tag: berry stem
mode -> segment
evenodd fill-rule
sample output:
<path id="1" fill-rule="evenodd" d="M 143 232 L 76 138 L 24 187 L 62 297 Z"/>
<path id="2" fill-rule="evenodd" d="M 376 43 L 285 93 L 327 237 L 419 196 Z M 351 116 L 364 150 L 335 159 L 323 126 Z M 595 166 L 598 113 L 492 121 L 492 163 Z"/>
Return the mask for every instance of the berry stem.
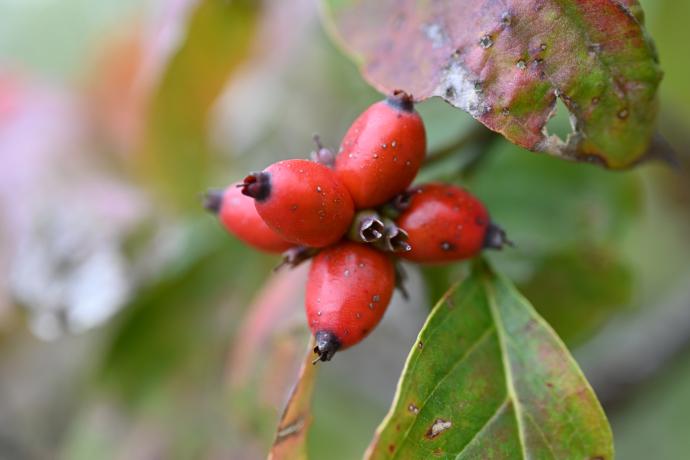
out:
<path id="1" fill-rule="evenodd" d="M 409 293 L 406 288 L 405 284 L 407 280 L 408 276 L 401 263 L 397 261 L 394 266 L 395 270 L 395 285 L 396 289 L 398 289 L 405 300 L 409 300 Z"/>
<path id="2" fill-rule="evenodd" d="M 477 124 L 474 128 L 460 136 L 454 141 L 447 145 L 427 154 L 423 167 L 426 168 L 440 162 L 466 148 L 478 144 L 482 144 L 485 148 L 489 143 L 501 138 L 497 134 L 481 125 Z M 477 151 L 472 159 L 462 166 L 463 171 L 474 169 L 472 163 L 485 156 L 488 150 L 484 149 Z"/>
<path id="3" fill-rule="evenodd" d="M 318 249 L 301 246 L 295 246 L 282 253 L 282 261 L 272 270 L 277 271 L 286 266 L 290 268 L 294 268 L 313 257 L 318 253 Z"/>
<path id="4" fill-rule="evenodd" d="M 412 195 L 415 193 L 416 188 L 412 188 L 404 191 L 394 197 L 389 202 L 382 205 L 379 209 L 380 214 L 385 217 L 395 220 L 399 217 L 401 213 L 405 211 L 409 206 Z"/>

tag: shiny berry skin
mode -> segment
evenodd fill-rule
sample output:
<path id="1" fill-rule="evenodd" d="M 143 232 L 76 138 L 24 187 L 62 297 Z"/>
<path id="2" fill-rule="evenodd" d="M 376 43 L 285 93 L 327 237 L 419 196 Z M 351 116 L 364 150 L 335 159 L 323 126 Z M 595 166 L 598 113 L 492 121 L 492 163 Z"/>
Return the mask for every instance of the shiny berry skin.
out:
<path id="1" fill-rule="evenodd" d="M 289 242 L 310 247 L 324 247 L 339 241 L 349 228 L 354 216 L 354 206 L 348 191 L 331 169 L 318 163 L 299 159 L 279 161 L 271 165 L 262 172 L 251 174 L 244 179 L 242 193 L 254 198 L 256 210 L 268 226 Z"/>
<path id="2" fill-rule="evenodd" d="M 335 171 L 349 190 L 358 209 L 374 207 L 384 203 L 407 188 L 415 177 L 424 159 L 426 148 L 426 136 L 423 121 L 413 106 L 412 99 L 404 93 L 398 93 L 383 101 L 373 104 L 356 119 L 344 137 L 335 164 Z"/>
<path id="3" fill-rule="evenodd" d="M 482 203 L 468 192 L 457 186 L 438 183 L 431 183 L 414 188 L 411 192 L 409 204 L 396 221 L 397 225 L 408 232 L 408 242 L 412 248 L 409 252 L 401 253 L 400 257 L 417 262 L 435 263 L 461 260 L 473 257 L 479 253 L 485 245 L 485 240 L 491 227 L 489 213 Z"/>
<path id="4" fill-rule="evenodd" d="M 268 227 L 256 210 L 253 198 L 243 195 L 236 183 L 223 190 L 211 190 L 206 193 L 204 205 L 210 211 L 216 214 L 226 230 L 248 245 L 263 251 L 275 253 L 280 253 L 294 246 Z"/>
<path id="5" fill-rule="evenodd" d="M 329 361 L 336 351 L 345 349 L 363 340 L 376 326 L 383 316 L 392 296 L 395 283 L 395 272 L 393 263 L 387 255 L 368 246 L 350 242 L 344 242 L 321 251 L 312 261 L 306 289 L 306 312 L 309 326 L 316 339 L 315 353 L 319 355 L 318 360 Z"/>

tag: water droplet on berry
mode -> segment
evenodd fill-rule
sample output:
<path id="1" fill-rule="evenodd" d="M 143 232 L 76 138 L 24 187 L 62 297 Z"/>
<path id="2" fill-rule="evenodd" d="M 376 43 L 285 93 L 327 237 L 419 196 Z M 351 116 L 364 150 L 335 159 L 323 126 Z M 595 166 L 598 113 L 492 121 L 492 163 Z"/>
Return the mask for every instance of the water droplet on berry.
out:
<path id="1" fill-rule="evenodd" d="M 444 251 L 449 251 L 453 249 L 455 249 L 454 248 L 453 244 L 447 241 L 445 241 L 440 244 L 440 248 Z"/>

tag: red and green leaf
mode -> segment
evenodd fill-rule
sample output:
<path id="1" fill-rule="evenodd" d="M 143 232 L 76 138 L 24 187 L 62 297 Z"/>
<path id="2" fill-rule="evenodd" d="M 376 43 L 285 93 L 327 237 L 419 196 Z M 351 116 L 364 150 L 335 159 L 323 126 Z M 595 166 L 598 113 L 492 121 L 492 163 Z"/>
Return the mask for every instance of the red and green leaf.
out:
<path id="1" fill-rule="evenodd" d="M 324 0 L 326 16 L 336 35 L 361 65 L 365 78 L 380 91 L 387 93 L 400 88 L 413 94 L 417 100 L 440 96 L 516 144 L 534 151 L 545 152 L 569 159 L 599 163 L 611 168 L 626 168 L 645 158 L 654 133 L 657 110 L 656 90 L 661 78 L 654 47 L 642 27 L 642 12 L 636 0 L 533 0 L 529 1 L 459 0 L 424 1 L 418 0 Z M 546 126 L 559 98 L 570 112 L 574 131 L 565 141 L 546 132 Z"/>
<path id="2" fill-rule="evenodd" d="M 404 459 L 441 457 L 463 459 L 568 458 L 609 460 L 613 458 L 612 436 L 608 422 L 591 388 L 562 341 L 506 279 L 493 273 L 482 261 L 474 266 L 471 276 L 458 287 L 452 288 L 433 310 L 408 358 L 392 408 L 377 432 L 368 452 L 369 459 L 399 458 Z"/>

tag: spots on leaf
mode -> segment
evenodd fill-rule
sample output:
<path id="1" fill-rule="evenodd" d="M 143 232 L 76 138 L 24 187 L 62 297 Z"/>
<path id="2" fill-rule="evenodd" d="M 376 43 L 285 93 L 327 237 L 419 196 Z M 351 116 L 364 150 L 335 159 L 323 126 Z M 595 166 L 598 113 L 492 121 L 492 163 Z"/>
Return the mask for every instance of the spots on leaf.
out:
<path id="1" fill-rule="evenodd" d="M 429 428 L 424 436 L 428 439 L 433 439 L 441 434 L 451 428 L 452 424 L 450 421 L 438 418 L 434 422 Z"/>

